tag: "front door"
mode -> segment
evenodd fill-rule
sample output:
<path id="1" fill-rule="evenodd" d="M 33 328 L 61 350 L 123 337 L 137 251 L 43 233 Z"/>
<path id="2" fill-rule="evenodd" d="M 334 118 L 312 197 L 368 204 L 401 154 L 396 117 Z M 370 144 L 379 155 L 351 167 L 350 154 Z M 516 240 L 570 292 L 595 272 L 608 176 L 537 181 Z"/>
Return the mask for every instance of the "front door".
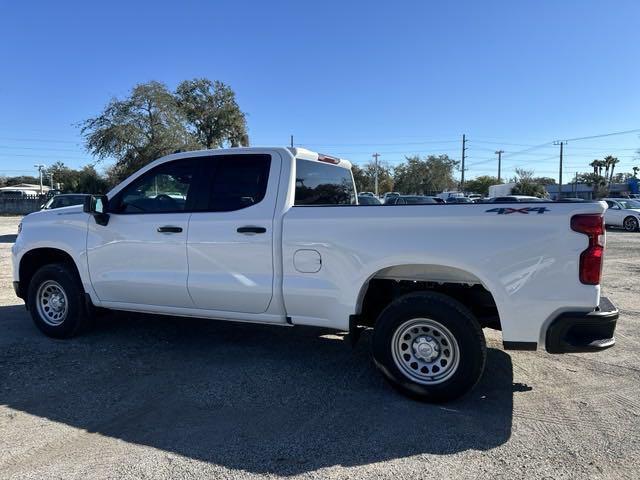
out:
<path id="1" fill-rule="evenodd" d="M 87 244 L 89 272 L 93 288 L 102 302 L 175 307 L 194 307 L 187 289 L 188 268 L 187 264 L 186 243 L 196 181 L 200 161 L 193 159 L 184 159 L 161 164 L 134 180 L 109 201 L 109 223 L 104 227 L 90 220 Z"/>
<path id="2" fill-rule="evenodd" d="M 618 227 L 622 227 L 624 218 L 625 216 L 623 211 L 618 203 L 614 201 L 610 200 L 605 200 L 609 208 L 605 212 L 605 224 Z"/>
<path id="3" fill-rule="evenodd" d="M 277 196 L 281 162 L 279 154 L 273 152 L 262 154 L 241 154 L 213 156 L 205 159 L 203 166 L 209 187 L 202 187 L 208 193 L 201 211 L 193 213 L 190 220 L 187 250 L 189 267 L 188 290 L 197 308 L 210 310 L 261 314 L 268 309 L 273 293 L 274 270 L 273 263 L 273 219 Z"/>

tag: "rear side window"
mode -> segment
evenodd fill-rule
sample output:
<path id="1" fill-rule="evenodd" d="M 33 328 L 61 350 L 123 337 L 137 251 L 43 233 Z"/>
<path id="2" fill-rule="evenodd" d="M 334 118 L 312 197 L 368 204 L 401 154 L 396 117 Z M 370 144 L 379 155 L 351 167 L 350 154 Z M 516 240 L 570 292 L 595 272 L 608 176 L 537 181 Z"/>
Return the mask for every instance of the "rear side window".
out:
<path id="1" fill-rule="evenodd" d="M 211 163 L 213 169 L 210 173 L 210 180 L 208 192 L 208 211 L 216 211 L 221 212 L 238 210 L 252 206 L 262 201 L 266 193 L 271 161 L 271 156 L 264 154 L 238 155 L 214 157 L 215 161 Z"/>
<path id="2" fill-rule="evenodd" d="M 315 161 L 296 159 L 296 174 L 295 205 L 356 205 L 356 198 L 351 171 L 348 169 Z"/>

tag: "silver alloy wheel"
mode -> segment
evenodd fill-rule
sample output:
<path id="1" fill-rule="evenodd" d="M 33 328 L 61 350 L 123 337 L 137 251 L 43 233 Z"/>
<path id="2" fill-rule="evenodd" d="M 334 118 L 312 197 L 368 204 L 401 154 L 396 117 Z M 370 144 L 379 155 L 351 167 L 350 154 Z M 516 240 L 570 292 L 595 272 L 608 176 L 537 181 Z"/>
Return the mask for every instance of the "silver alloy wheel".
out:
<path id="1" fill-rule="evenodd" d="M 636 231 L 638 228 L 638 221 L 636 218 L 632 217 L 627 217 L 624 221 L 624 229 L 627 231 Z"/>
<path id="2" fill-rule="evenodd" d="M 407 321 L 398 327 L 393 336 L 391 345 L 393 359 L 396 365 L 403 374 L 414 382 L 425 385 L 433 385 L 441 383 L 450 378 L 457 370 L 460 356 L 458 344 L 452 333 L 442 324 L 431 319 L 423 318 L 416 318 Z"/>
<path id="3" fill-rule="evenodd" d="M 41 319 L 47 324 L 51 326 L 58 326 L 63 323 L 67 315 L 68 309 L 68 303 L 66 293 L 60 284 L 52 280 L 47 280 L 40 285 L 36 294 L 36 306 Z"/>

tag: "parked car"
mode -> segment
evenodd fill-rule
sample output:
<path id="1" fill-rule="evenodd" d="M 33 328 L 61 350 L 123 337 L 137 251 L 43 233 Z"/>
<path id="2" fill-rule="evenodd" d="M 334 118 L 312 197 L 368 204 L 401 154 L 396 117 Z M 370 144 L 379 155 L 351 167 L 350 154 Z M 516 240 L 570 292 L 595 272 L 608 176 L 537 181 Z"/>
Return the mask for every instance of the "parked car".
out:
<path id="1" fill-rule="evenodd" d="M 449 202 L 449 199 L 456 197 L 461 197 L 465 196 L 464 193 L 457 191 L 444 191 L 435 196 L 442 199 L 446 202 Z"/>
<path id="2" fill-rule="evenodd" d="M 372 192 L 359 192 L 358 196 L 366 196 L 375 197 L 375 194 Z"/>
<path id="3" fill-rule="evenodd" d="M 448 203 L 469 204 L 474 203 L 472 199 L 465 197 L 455 196 L 457 197 L 449 197 L 446 202 L 447 203 Z"/>
<path id="4" fill-rule="evenodd" d="M 435 204 L 439 203 L 432 198 L 427 196 L 409 195 L 400 195 L 389 198 L 385 205 L 410 205 L 431 204 Z"/>
<path id="5" fill-rule="evenodd" d="M 604 200 L 607 204 L 609 208 L 605 211 L 605 224 L 608 226 L 623 228 L 627 231 L 638 231 L 640 223 L 640 200 L 619 198 L 605 198 Z"/>
<path id="6" fill-rule="evenodd" d="M 534 350 L 541 347 L 552 353 L 594 351 L 613 346 L 618 311 L 600 293 L 601 263 L 604 250 L 603 203 L 523 203 L 450 209 L 420 205 L 403 208 L 358 208 L 350 162 L 297 148 L 233 148 L 176 153 L 150 163 L 104 195 L 94 195 L 81 206 L 67 207 L 65 214 L 44 209 L 24 217 L 12 249 L 13 283 L 17 295 L 25 300 L 35 325 L 46 335 L 57 338 L 72 337 L 90 326 L 94 307 L 138 312 L 290 326 L 308 325 L 348 332 L 354 343 L 363 328 L 373 328 L 371 338 L 374 361 L 386 378 L 400 391 L 423 400 L 442 401 L 458 397 L 478 383 L 488 357 L 482 327 L 500 328 L 505 349 Z M 185 199 L 171 197 L 174 192 L 184 193 Z"/>
<path id="7" fill-rule="evenodd" d="M 85 194 L 60 194 L 52 197 L 40 207 L 45 210 L 84 204 L 83 203 L 88 194 Z"/>
<path id="8" fill-rule="evenodd" d="M 446 203 L 444 199 L 434 196 L 429 196 L 426 198 L 431 198 L 433 200 L 437 203 L 441 204 L 445 204 Z"/>
<path id="9" fill-rule="evenodd" d="M 493 203 L 508 203 L 531 202 L 541 202 L 547 200 L 536 197 L 520 195 L 512 195 L 508 196 L 503 196 L 491 198 L 486 201 Z"/>
<path id="10" fill-rule="evenodd" d="M 382 202 L 383 204 L 387 204 L 387 202 L 390 198 L 399 196 L 400 194 L 397 192 L 388 192 L 384 194 L 382 198 Z"/>
<path id="11" fill-rule="evenodd" d="M 359 194 L 358 197 L 358 204 L 363 205 L 382 205 L 382 203 L 378 198 L 374 196 L 364 195 Z"/>
<path id="12" fill-rule="evenodd" d="M 554 201 L 561 202 L 585 202 L 586 200 L 582 198 L 578 197 L 563 197 Z"/>
<path id="13" fill-rule="evenodd" d="M 474 193 L 472 193 L 467 195 L 467 197 L 472 200 L 472 202 L 476 203 L 476 202 L 481 200 L 483 197 L 482 195 Z"/>

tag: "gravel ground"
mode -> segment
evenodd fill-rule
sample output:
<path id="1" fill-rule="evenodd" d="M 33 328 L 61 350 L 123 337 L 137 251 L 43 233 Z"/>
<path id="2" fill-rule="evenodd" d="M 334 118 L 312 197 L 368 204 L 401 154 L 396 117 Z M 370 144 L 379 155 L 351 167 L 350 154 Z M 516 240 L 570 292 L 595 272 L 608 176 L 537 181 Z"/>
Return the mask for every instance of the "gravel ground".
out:
<path id="1" fill-rule="evenodd" d="M 442 406 L 420 404 L 396 394 L 376 372 L 369 357 L 369 338 L 366 334 L 354 350 L 338 336 L 318 329 L 257 326 L 190 319 L 120 314 L 103 317 L 93 332 L 69 341 L 54 341 L 38 333 L 11 288 L 10 250 L 19 218 L 0 217 L 0 479 L 164 478 L 168 479 L 284 477 L 331 478 L 581 478 L 640 478 L 640 301 L 640 234 L 609 232 L 603 291 L 621 308 L 616 347 L 602 353 L 552 356 L 542 352 L 502 352 L 499 333 L 486 331 L 490 348 L 486 373 L 476 389 L 461 400 Z"/>

